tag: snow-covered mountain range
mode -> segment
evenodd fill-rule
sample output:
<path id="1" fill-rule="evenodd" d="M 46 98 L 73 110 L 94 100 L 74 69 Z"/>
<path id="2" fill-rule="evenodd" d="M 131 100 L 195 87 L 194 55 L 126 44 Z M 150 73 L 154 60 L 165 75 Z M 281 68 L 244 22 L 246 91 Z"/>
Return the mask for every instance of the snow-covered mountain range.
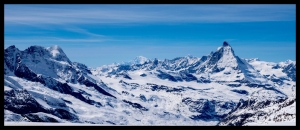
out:
<path id="1" fill-rule="evenodd" d="M 157 60 L 139 56 L 131 61 L 92 68 L 89 68 L 84 64 L 71 61 L 59 46 L 54 46 L 46 48 L 39 46 L 32 46 L 22 51 L 12 45 L 4 50 L 4 122 L 15 122 L 28 120 L 32 122 L 86 123 L 108 125 L 252 125 L 266 121 L 273 122 L 285 120 L 280 118 L 286 117 L 290 121 L 295 121 L 296 67 L 296 62 L 289 60 L 278 63 L 261 61 L 257 59 L 243 59 L 235 55 L 233 48 L 225 41 L 216 51 L 200 58 L 189 55 L 172 59 Z"/>

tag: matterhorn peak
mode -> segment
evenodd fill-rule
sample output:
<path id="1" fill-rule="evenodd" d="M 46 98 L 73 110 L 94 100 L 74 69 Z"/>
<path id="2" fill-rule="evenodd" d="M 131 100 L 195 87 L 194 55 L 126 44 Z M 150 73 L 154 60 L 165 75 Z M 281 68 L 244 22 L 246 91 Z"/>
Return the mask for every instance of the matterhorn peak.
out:
<path id="1" fill-rule="evenodd" d="M 233 67 L 233 68 L 237 67 L 237 61 L 233 50 L 229 44 L 225 41 L 223 42 L 223 46 L 219 47 L 216 52 L 211 53 L 208 61 L 207 64 L 211 69 L 215 67 L 220 68 L 218 69 L 223 69 L 227 67 Z"/>
<path id="2" fill-rule="evenodd" d="M 223 44 L 223 46 L 231 46 L 227 43 L 229 42 L 224 41 Z"/>
<path id="3" fill-rule="evenodd" d="M 229 42 L 224 41 L 223 44 L 224 45 L 220 48 L 223 48 L 222 52 L 223 50 L 223 54 L 228 55 L 228 54 L 232 54 L 234 57 L 234 52 L 232 48 L 228 43 Z"/>

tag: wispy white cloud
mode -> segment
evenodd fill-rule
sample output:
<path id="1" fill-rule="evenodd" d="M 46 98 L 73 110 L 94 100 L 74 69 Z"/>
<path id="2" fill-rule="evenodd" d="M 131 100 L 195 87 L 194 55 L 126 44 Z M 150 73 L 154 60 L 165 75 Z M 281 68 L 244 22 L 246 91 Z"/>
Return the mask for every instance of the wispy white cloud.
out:
<path id="1" fill-rule="evenodd" d="M 12 37 L 7 37 L 4 39 L 4 43 L 7 44 L 14 43 L 12 44 L 33 43 L 41 43 L 39 44 L 49 43 L 53 44 L 62 43 L 70 45 L 71 44 L 78 44 L 95 43 L 99 43 L 115 41 L 133 41 L 135 40 L 121 39 L 117 39 L 110 37 L 104 37 L 103 35 L 104 38 L 95 37 L 79 38 L 71 38 L 53 37 L 37 36 L 33 36 L 31 37 L 16 37 L 18 38 Z M 93 35 L 97 35 L 95 34 L 90 34 Z M 102 37 L 102 35 L 100 36 Z"/>
<path id="2" fill-rule="evenodd" d="M 75 27 L 71 27 L 65 28 L 65 30 L 78 33 L 86 35 L 92 37 L 97 37 L 102 38 L 106 37 L 106 36 L 95 33 L 93 33 L 87 30 L 80 28 L 73 26 Z"/>
<path id="3" fill-rule="evenodd" d="M 290 20 L 295 21 L 295 5 L 277 5 L 271 4 L 273 5 L 4 5 L 4 18 L 5 24 L 15 23 L 32 24 L 80 24 L 94 24 L 99 23 L 104 24 L 111 23 L 142 23 L 165 22 L 242 22 L 265 21 L 283 21 Z"/>
<path id="4" fill-rule="evenodd" d="M 44 37 L 40 36 L 36 37 L 34 36 L 32 37 L 26 37 L 10 38 L 12 37 L 6 38 L 4 39 L 4 43 L 9 45 L 12 44 L 25 44 L 29 43 L 34 44 L 53 44 L 51 45 L 59 44 L 63 43 L 69 45 L 73 45 L 78 44 L 78 45 L 82 44 L 93 43 L 102 43 L 106 41 L 113 41 L 113 39 L 109 39 L 91 38 L 70 38 L 52 37 Z"/>

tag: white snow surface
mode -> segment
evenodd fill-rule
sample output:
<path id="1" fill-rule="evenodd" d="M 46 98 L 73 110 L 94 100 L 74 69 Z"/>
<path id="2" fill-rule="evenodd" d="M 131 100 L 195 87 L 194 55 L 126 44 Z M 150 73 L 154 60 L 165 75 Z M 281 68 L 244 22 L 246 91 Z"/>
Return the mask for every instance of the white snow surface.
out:
<path id="1" fill-rule="evenodd" d="M 259 123 L 250 123 L 243 125 L 246 126 L 296 126 L 296 122 L 294 121 L 284 121 L 282 122 L 275 122 L 261 123 L 263 124 Z"/>
<path id="2" fill-rule="evenodd" d="M 256 70 L 260 71 L 261 74 L 266 75 L 273 75 L 273 74 L 277 76 L 278 77 L 286 77 L 288 76 L 284 73 L 283 73 L 281 68 L 279 69 L 273 69 L 271 68 L 277 64 L 273 62 L 259 61 L 253 61 L 248 63 L 250 64 L 254 67 L 255 67 Z"/>
<path id="3" fill-rule="evenodd" d="M 174 100 L 179 97 L 175 95 L 167 95 L 165 92 L 165 97 L 159 97 L 158 99 L 162 101 L 158 108 L 152 109 L 155 102 L 149 103 L 142 102 L 137 98 L 124 96 L 124 97 L 120 99 L 126 99 L 132 102 L 136 102 L 140 103 L 143 107 L 149 108 L 149 111 L 142 111 L 135 109 L 121 101 L 104 96 L 95 91 L 93 88 L 85 87 L 84 85 L 74 84 L 69 84 L 72 88 L 77 89 L 81 89 L 92 95 L 89 98 L 98 102 L 99 102 L 105 106 L 100 108 L 92 106 L 77 99 L 70 95 L 60 93 L 56 91 L 50 89 L 39 83 L 36 83 L 12 76 L 10 77 L 15 80 L 33 95 L 36 100 L 45 107 L 51 108 L 49 107 L 55 108 L 55 103 L 57 99 L 62 99 L 67 100 L 72 102 L 72 104 L 66 104 L 68 107 L 73 108 L 76 113 L 82 121 L 91 121 L 98 124 L 103 124 L 105 125 L 110 124 L 105 121 L 110 121 L 116 123 L 116 125 L 167 125 L 165 124 L 174 125 L 216 125 L 216 121 L 207 122 L 203 121 L 195 121 L 178 113 L 170 113 L 171 115 L 167 115 L 163 116 L 165 111 L 176 109 L 177 107 L 174 108 L 175 103 L 172 103 L 172 99 L 173 100 L 180 102 L 180 100 Z M 139 91 L 131 91 L 136 96 L 140 95 Z M 45 102 L 43 97 L 47 97 L 45 98 L 49 101 Z M 147 98 L 150 96 L 145 94 Z M 118 98 L 122 97 L 119 94 Z M 74 110 L 68 109 L 72 112 Z M 181 110 L 184 112 L 185 110 Z M 51 105 L 48 104 L 51 103 Z"/>
<path id="4" fill-rule="evenodd" d="M 135 58 L 132 63 L 135 64 L 142 64 L 150 60 L 148 59 L 147 58 L 142 56 L 139 56 Z"/>
<path id="5" fill-rule="evenodd" d="M 43 123 L 13 122 L 5 121 L 5 125 L 45 125 L 121 125 L 216 125 L 219 121 L 209 121 L 193 120 L 189 117 L 200 113 L 190 111 L 190 107 L 181 101 L 186 98 L 190 98 L 194 101 L 201 99 L 213 100 L 223 102 L 233 102 L 237 103 L 241 99 L 245 100 L 255 97 L 261 100 L 270 99 L 274 100 L 285 95 L 273 91 L 267 90 L 261 87 L 249 87 L 244 84 L 238 87 L 231 87 L 226 84 L 239 84 L 233 80 L 247 78 L 257 83 L 270 83 L 262 75 L 274 75 L 287 78 L 286 74 L 282 72 L 282 69 L 271 69 L 276 63 L 254 60 L 245 60 L 241 59 L 244 65 L 239 65 L 237 59 L 233 54 L 230 46 L 224 46 L 223 57 L 215 64 L 220 68 L 225 68 L 223 71 L 212 74 L 208 71 L 198 74 L 193 74 L 196 78 L 204 77 L 211 80 L 211 83 L 198 83 L 195 81 L 189 81 L 175 82 L 158 78 L 156 70 L 160 70 L 173 76 L 179 76 L 178 72 L 185 69 L 184 68 L 174 71 L 162 69 L 161 63 L 153 70 L 146 70 L 150 67 L 142 69 L 124 72 L 132 79 L 107 74 L 118 68 L 118 64 L 113 64 L 90 69 L 93 74 L 87 74 L 85 77 L 97 83 L 103 83 L 108 87 L 101 87 L 106 91 L 116 97 L 117 99 L 106 96 L 100 93 L 92 87 L 88 87 L 78 83 L 75 84 L 66 82 L 76 73 L 66 69 L 72 66 L 67 60 L 59 60 L 55 59 L 61 54 L 61 48 L 57 46 L 53 46 L 46 49 L 51 53 L 51 57 L 26 57 L 22 62 L 31 70 L 39 75 L 49 76 L 62 83 L 67 83 L 75 92 L 83 91 L 83 96 L 100 103 L 104 106 L 99 107 L 88 104 L 70 95 L 61 93 L 53 90 L 37 82 L 33 82 L 11 75 L 5 75 L 4 84 L 4 90 L 7 91 L 14 89 L 26 89 L 35 100 L 45 108 L 61 108 L 77 115 L 82 122 L 92 122 L 97 124 L 77 123 L 70 123 L 62 119 L 59 121 L 64 123 Z M 295 82 L 291 81 L 284 81 L 283 85 L 270 84 L 275 88 L 289 97 L 295 95 Z M 172 63 L 175 67 L 188 66 L 194 64 L 201 59 L 190 55 L 179 59 Z M 185 90 L 178 92 L 167 92 L 166 90 L 154 91 L 151 88 L 151 84 Z M 138 56 L 127 64 L 142 64 L 150 60 L 142 56 Z M 149 111 L 143 111 L 133 107 L 127 103 L 121 101 L 124 100 L 139 104 Z M 215 106 L 216 113 L 221 114 L 225 114 L 231 111 Z M 20 115 L 5 110 L 8 119 L 20 117 Z M 278 63 L 283 66 L 295 62 L 291 61 Z M 239 66 L 246 75 L 232 68 Z M 236 90 L 245 91 L 250 94 L 244 94 L 236 92 Z M 291 108 L 286 108 L 285 113 L 289 109 L 293 112 L 292 104 Z M 37 113 L 42 116 L 47 113 Z M 147 74 L 143 78 L 140 74 Z M 64 102 L 64 100 L 70 101 L 71 103 Z M 293 119 L 286 121 L 293 122 Z M 77 67 L 75 71 L 80 71 Z M 140 98 L 144 96 L 146 100 Z M 226 81 L 221 83 L 217 81 Z M 256 124 L 247 124 L 251 126 Z"/>
<path id="6" fill-rule="evenodd" d="M 97 124 L 81 123 L 59 123 L 43 122 L 4 122 L 4 126 L 114 126 L 116 125 L 102 124 Z"/>
<path id="7" fill-rule="evenodd" d="M 53 57 L 55 57 L 60 54 L 59 48 L 60 50 L 61 48 L 57 45 L 53 45 L 55 46 L 49 47 L 46 49 L 49 50 Z"/>
<path id="8" fill-rule="evenodd" d="M 263 109 L 263 111 L 267 111 L 268 113 L 268 115 L 261 117 L 255 120 L 255 122 L 251 122 L 244 124 L 245 126 L 258 125 L 279 125 L 279 126 L 283 125 L 283 126 L 287 125 L 291 126 L 289 125 L 295 126 L 296 124 L 296 102 L 295 102 L 292 104 L 287 106 L 279 107 L 280 105 L 276 104 Z M 286 103 L 296 98 L 293 96 L 289 98 L 289 99 L 282 103 L 280 103 L 281 105 Z"/>
<path id="9" fill-rule="evenodd" d="M 230 46 L 226 46 L 224 47 L 223 48 L 223 55 L 221 59 L 219 60 L 217 64 L 218 68 L 235 67 L 239 66 L 238 65 L 235 57 L 233 53 L 232 52 L 232 48 Z"/>

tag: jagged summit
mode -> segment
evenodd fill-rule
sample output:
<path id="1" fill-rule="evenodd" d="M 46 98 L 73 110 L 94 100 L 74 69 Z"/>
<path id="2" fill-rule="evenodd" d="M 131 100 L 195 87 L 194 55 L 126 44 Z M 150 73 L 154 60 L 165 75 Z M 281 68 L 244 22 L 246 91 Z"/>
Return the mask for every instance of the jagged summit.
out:
<path id="1" fill-rule="evenodd" d="M 229 42 L 224 41 L 223 44 L 223 46 L 231 46 L 227 43 Z"/>
<path id="2" fill-rule="evenodd" d="M 53 45 L 55 46 L 49 47 L 46 49 L 50 51 L 49 52 L 53 55 L 51 56 L 55 57 L 60 54 L 63 53 L 62 49 L 57 45 Z"/>
<path id="3" fill-rule="evenodd" d="M 12 45 L 3 50 L 6 52 L 15 53 L 16 50 L 17 52 L 16 53 L 20 50 L 14 46 L 16 45 Z M 15 55 L 15 54 L 14 53 L 14 55 Z"/>
<path id="4" fill-rule="evenodd" d="M 227 67 L 235 67 L 237 66 L 236 61 L 235 55 L 233 50 L 226 41 L 222 44 L 224 45 L 220 47 L 219 46 L 216 52 L 212 52 L 210 53 L 210 57 L 207 62 L 206 66 L 209 68 L 213 68 L 217 69 L 215 67 L 219 68 L 219 69 Z"/>
<path id="5" fill-rule="evenodd" d="M 65 61 L 69 63 L 71 63 L 67 56 L 64 52 L 58 45 L 53 45 L 55 46 L 45 48 L 45 47 L 37 45 L 33 45 L 22 51 L 24 54 L 23 56 L 24 58 L 28 56 L 35 59 L 39 57 L 40 58 L 45 58 L 50 57 L 58 61 Z M 15 50 L 20 51 L 15 45 L 12 45 L 7 48 L 3 50 L 7 52 L 9 51 L 14 52 Z M 31 55 L 33 56 L 30 56 Z"/>
<path id="6" fill-rule="evenodd" d="M 261 121 L 271 114 L 280 115 L 275 111 L 279 110 L 286 113 L 285 108 L 290 111 L 289 115 L 295 117 L 295 105 L 284 107 L 290 104 L 295 104 L 295 98 L 285 101 L 286 97 L 296 93 L 296 67 L 291 61 L 283 62 L 283 66 L 274 69 L 275 63 L 259 61 L 249 63 L 235 55 L 230 45 L 223 46 L 221 40 L 219 49 L 200 58 L 189 55 L 184 57 L 178 57 L 171 59 L 160 60 L 138 56 L 135 61 L 130 64 L 115 64 L 103 66 L 93 69 L 81 63 L 73 62 L 68 63 L 65 55 L 59 46 L 44 48 L 33 46 L 21 52 L 13 46 L 4 50 L 4 121 L 14 123 L 26 118 L 33 122 L 53 122 L 110 125 L 215 125 L 220 121 L 224 124 L 243 125 L 257 120 Z"/>
<path id="7" fill-rule="evenodd" d="M 33 45 L 28 48 L 29 49 L 44 49 L 44 47 L 37 45 Z"/>
<path id="8" fill-rule="evenodd" d="M 15 45 L 12 45 L 7 48 L 7 49 L 12 48 L 16 48 Z"/>
<path id="9" fill-rule="evenodd" d="M 190 72 L 196 72 L 196 74 L 210 73 L 212 75 L 210 76 L 211 80 L 212 80 L 221 81 L 219 80 L 225 81 L 246 80 L 250 82 L 256 82 L 260 83 L 265 81 L 262 77 L 262 76 L 257 73 L 256 70 L 254 70 L 252 66 L 247 63 L 247 62 L 235 55 L 233 48 L 227 43 L 229 42 L 224 41 L 223 46 L 218 47 L 217 51 L 212 53 L 205 58 L 204 59 L 205 61 L 201 63 L 199 62 L 196 67 L 193 67 L 193 66 L 189 68 Z"/>
<path id="10" fill-rule="evenodd" d="M 65 61 L 69 63 L 70 65 L 71 63 L 71 62 L 68 58 L 67 56 L 62 49 L 62 48 L 57 45 L 55 45 L 51 47 L 47 47 L 46 50 L 48 50 L 51 55 L 55 60 L 60 61 Z"/>
<path id="11" fill-rule="evenodd" d="M 286 60 L 285 63 L 288 64 L 296 64 L 296 61 L 288 60 Z"/>

